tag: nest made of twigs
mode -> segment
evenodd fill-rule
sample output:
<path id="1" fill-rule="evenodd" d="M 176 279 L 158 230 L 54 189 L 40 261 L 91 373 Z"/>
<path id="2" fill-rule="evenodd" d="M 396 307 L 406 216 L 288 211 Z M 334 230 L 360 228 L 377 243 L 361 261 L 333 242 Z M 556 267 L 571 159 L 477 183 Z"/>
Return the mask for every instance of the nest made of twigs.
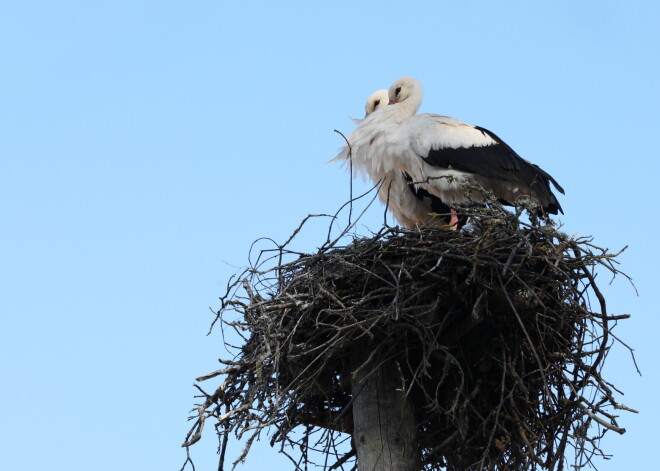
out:
<path id="1" fill-rule="evenodd" d="M 247 269 L 231 283 L 217 317 L 238 331 L 246 341 L 235 359 L 222 361 L 227 367 L 198 380 L 224 375 L 225 379 L 214 393 L 206 393 L 185 446 L 199 439 L 205 419 L 214 417 L 220 430 L 241 436 L 253 432 L 241 459 L 245 457 L 252 441 L 263 428 L 272 427 L 271 443 L 295 443 L 308 448 L 314 430 L 316 447 L 328 451 L 342 433 L 352 433 L 351 373 L 357 369 L 388 362 L 397 366 L 417 417 L 419 454 L 423 469 L 465 470 L 470 469 L 562 469 L 569 449 L 575 449 L 575 466 L 581 468 L 599 451 L 599 440 L 607 430 L 625 431 L 617 425 L 615 411 L 626 408 L 614 399 L 615 387 L 601 378 L 601 368 L 612 342 L 611 326 L 628 315 L 609 316 L 604 299 L 594 280 L 597 266 L 617 274 L 615 255 L 595 246 L 590 238 L 571 239 L 543 221 L 521 222 L 517 216 L 497 208 L 480 213 L 475 232 L 457 232 L 428 227 L 413 230 L 386 227 L 371 237 L 357 238 L 342 246 L 325 244 L 320 250 L 267 270 Z M 348 450 L 326 468 L 352 468 L 354 450 Z M 241 314 L 237 319 L 228 315 L 231 310 Z M 306 450 L 295 460 L 306 459 Z"/>

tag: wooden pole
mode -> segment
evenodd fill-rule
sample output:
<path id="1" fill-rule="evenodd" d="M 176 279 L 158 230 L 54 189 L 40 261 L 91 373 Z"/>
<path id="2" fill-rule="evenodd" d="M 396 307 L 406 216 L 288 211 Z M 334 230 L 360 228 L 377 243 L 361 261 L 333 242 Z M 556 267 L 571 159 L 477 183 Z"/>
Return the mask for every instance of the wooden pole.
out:
<path id="1" fill-rule="evenodd" d="M 353 409 L 354 431 L 353 435 L 355 447 L 357 451 L 358 471 L 417 471 L 419 464 L 416 434 L 416 426 L 413 409 L 406 395 L 399 367 L 394 361 L 380 366 L 373 373 L 368 366 L 358 369 L 352 377 L 352 389 L 354 396 Z"/>

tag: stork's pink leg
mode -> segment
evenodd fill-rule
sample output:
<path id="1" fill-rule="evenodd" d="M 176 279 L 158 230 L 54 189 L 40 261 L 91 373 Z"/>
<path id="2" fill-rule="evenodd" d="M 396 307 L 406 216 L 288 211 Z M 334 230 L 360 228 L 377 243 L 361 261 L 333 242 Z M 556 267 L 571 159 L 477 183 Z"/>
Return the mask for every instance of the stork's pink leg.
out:
<path id="1" fill-rule="evenodd" d="M 455 211 L 452 207 L 451 212 L 451 217 L 449 225 L 450 225 L 450 229 L 454 231 L 458 230 L 458 218 L 456 210 Z"/>

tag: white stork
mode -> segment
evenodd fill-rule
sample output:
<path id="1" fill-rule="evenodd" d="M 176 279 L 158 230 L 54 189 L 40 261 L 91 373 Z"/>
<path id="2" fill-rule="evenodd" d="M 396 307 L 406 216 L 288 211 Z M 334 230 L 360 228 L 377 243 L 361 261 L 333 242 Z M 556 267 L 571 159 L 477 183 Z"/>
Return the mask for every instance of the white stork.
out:
<path id="1" fill-rule="evenodd" d="M 366 173 L 376 185 L 380 184 L 378 197 L 390 210 L 399 224 L 408 227 L 413 227 L 418 224 L 431 224 L 447 228 L 450 220 L 451 208 L 439 198 L 422 188 L 418 188 L 412 184 L 413 180 L 407 173 L 397 170 L 383 171 L 369 164 L 363 159 L 354 157 L 353 162 L 355 173 Z M 386 107 L 389 102 L 388 90 L 382 89 L 377 91 L 370 95 L 365 104 L 365 120 L 353 119 L 359 126 L 347 139 L 351 145 L 352 155 L 364 156 L 363 150 L 353 142 L 355 136 L 360 134 L 360 126 L 368 123 L 367 118 L 373 113 Z M 348 160 L 348 146 L 345 146 L 337 157 L 331 161 Z"/>
<path id="2" fill-rule="evenodd" d="M 544 213 L 556 214 L 563 211 L 550 186 L 550 181 L 562 195 L 563 190 L 553 177 L 536 165 L 525 160 L 495 134 L 483 128 L 465 123 L 453 118 L 432 114 L 415 115 L 422 101 L 422 86 L 415 78 L 401 77 L 389 89 L 389 105 L 377 118 L 367 132 L 369 141 L 367 152 L 370 158 L 379 160 L 385 168 L 403 168 L 413 179 L 418 189 L 424 189 L 451 205 L 482 200 L 482 196 L 474 192 L 468 196 L 460 184 L 460 180 L 492 190 L 495 196 L 505 204 L 514 205 L 522 198 L 533 199 Z M 452 224 L 457 222 L 453 211 Z"/>

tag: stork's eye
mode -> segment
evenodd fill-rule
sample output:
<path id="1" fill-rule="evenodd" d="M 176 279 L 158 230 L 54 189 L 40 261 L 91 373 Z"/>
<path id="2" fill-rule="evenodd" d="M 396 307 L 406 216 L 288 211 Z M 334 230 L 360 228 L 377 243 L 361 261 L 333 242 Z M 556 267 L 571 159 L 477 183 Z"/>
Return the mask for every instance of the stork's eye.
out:
<path id="1" fill-rule="evenodd" d="M 379 103 L 380 105 L 381 100 L 376 100 L 374 104 L 374 108 L 378 107 Z"/>
<path id="2" fill-rule="evenodd" d="M 398 95 L 401 91 L 401 87 L 397 87 L 399 88 L 396 88 L 395 93 L 395 95 Z"/>

